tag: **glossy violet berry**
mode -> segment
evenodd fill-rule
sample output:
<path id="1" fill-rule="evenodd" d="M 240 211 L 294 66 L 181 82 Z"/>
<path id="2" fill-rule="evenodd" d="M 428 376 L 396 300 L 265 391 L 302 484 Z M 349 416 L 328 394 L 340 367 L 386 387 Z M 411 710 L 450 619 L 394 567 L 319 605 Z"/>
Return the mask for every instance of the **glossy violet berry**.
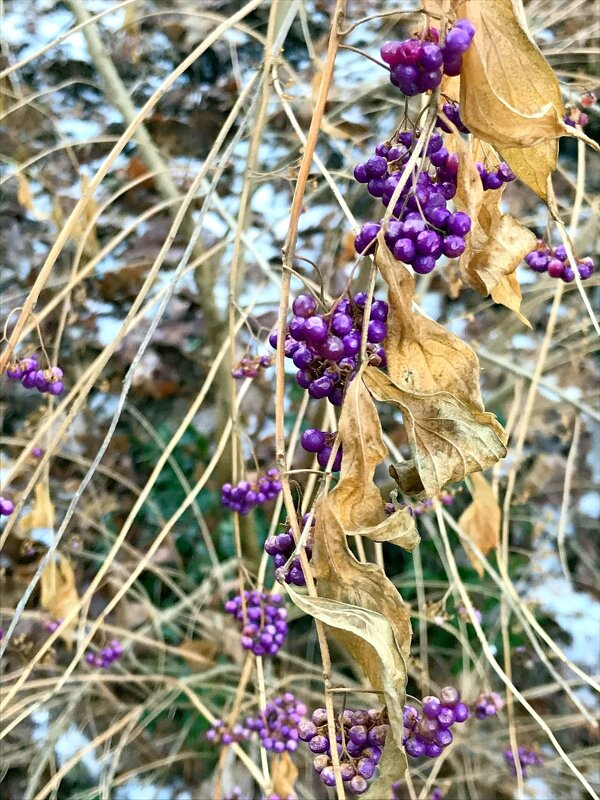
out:
<path id="1" fill-rule="evenodd" d="M 296 317 L 307 318 L 313 315 L 317 309 L 317 301 L 311 296 L 303 294 L 296 297 L 293 302 L 292 307 L 293 312 Z"/>
<path id="2" fill-rule="evenodd" d="M 564 273 L 565 267 L 564 263 L 556 258 L 553 258 L 548 261 L 547 268 L 548 276 L 555 278 L 562 278 Z"/>
<path id="3" fill-rule="evenodd" d="M 314 316 L 307 319 L 304 323 L 304 335 L 306 340 L 315 343 L 324 341 L 327 337 L 328 332 L 327 323 L 320 317 Z"/>
<path id="4" fill-rule="evenodd" d="M 446 227 L 449 234 L 464 237 L 471 229 L 471 219 L 466 213 L 458 211 L 450 215 Z"/>
<path id="5" fill-rule="evenodd" d="M 301 435 L 301 445 L 307 452 L 314 453 L 318 453 L 325 445 L 325 435 L 322 431 L 315 429 L 308 429 Z"/>
<path id="6" fill-rule="evenodd" d="M 453 235 L 449 235 L 443 239 L 441 250 L 444 255 L 449 258 L 457 258 L 464 252 L 466 245 L 464 238 Z"/>
<path id="7" fill-rule="evenodd" d="M 14 512 L 14 506 L 13 502 L 6 498 L 0 497 L 0 516 L 8 516 Z"/>
<path id="8" fill-rule="evenodd" d="M 321 399 L 327 397 L 333 388 L 333 381 L 327 376 L 323 376 L 312 381 L 308 387 L 308 391 L 311 397 L 315 399 Z"/>
<path id="9" fill-rule="evenodd" d="M 425 716 L 431 719 L 436 719 L 442 707 L 440 700 L 434 696 L 428 696 L 423 698 L 422 703 L 423 712 Z"/>
<path id="10" fill-rule="evenodd" d="M 371 343 L 380 343 L 384 341 L 387 336 L 387 328 L 386 324 L 377 320 L 371 320 L 368 325 L 368 341 Z"/>

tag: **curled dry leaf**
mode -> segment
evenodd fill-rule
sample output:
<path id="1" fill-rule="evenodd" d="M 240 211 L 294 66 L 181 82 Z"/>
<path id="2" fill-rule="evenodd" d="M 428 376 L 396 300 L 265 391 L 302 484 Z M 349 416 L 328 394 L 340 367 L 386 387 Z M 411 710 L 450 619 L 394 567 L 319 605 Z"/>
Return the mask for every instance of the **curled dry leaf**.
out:
<path id="1" fill-rule="evenodd" d="M 275 795 L 285 800 L 295 795 L 294 785 L 298 775 L 298 770 L 287 751 L 274 757 L 271 765 L 272 795 Z"/>
<path id="2" fill-rule="evenodd" d="M 400 778 L 406 767 L 406 759 L 402 747 L 403 722 L 402 718 L 407 677 L 406 662 L 410 649 L 411 629 L 409 610 L 396 589 L 380 567 L 369 563 L 359 563 L 348 549 L 345 530 L 337 517 L 329 496 L 323 496 L 318 500 L 316 512 L 314 563 L 316 572 L 319 597 L 313 598 L 299 593 L 291 586 L 285 586 L 296 605 L 302 610 L 331 627 L 337 639 L 352 655 L 355 662 L 368 678 L 374 688 L 383 693 L 390 720 L 393 739 L 389 738 L 386 748 L 394 752 L 396 771 L 392 781 Z"/>
<path id="3" fill-rule="evenodd" d="M 330 496 L 330 502 L 341 524 L 346 531 L 353 531 L 367 525 L 375 525 L 383 520 L 385 516 L 381 495 L 373 480 L 374 473 L 377 466 L 389 453 L 383 442 L 381 426 L 375 405 L 360 376 L 358 376 L 349 386 L 342 409 L 338 426 L 338 437 L 343 450 L 343 455 L 339 481 Z"/>
<path id="4" fill-rule="evenodd" d="M 546 180 L 556 165 L 558 150 L 557 137 L 570 133 L 563 122 L 564 110 L 559 84 L 553 71 L 518 19 L 513 0 L 464 0 L 459 5 L 457 13 L 470 19 L 476 31 L 472 44 L 462 57 L 460 107 L 463 121 L 474 135 L 496 147 L 517 175 L 545 200 L 546 194 Z"/>
<path id="5" fill-rule="evenodd" d="M 460 156 L 456 195 L 454 199 L 457 208 L 470 215 L 472 222 L 471 232 L 466 239 L 466 248 L 459 260 L 460 275 L 465 283 L 485 296 L 489 294 L 494 301 L 510 308 L 525 324 L 530 325 L 520 311 L 522 293 L 514 272 L 527 253 L 534 249 L 537 241 L 534 234 L 510 215 L 502 213 L 500 206 L 506 183 L 498 190 L 484 192 L 472 151 L 461 136 L 446 137 L 450 148 L 458 152 Z M 473 146 L 478 146 L 476 139 Z"/>
<path id="6" fill-rule="evenodd" d="M 448 391 L 427 394 L 401 388 L 379 370 L 370 367 L 365 370 L 364 380 L 375 399 L 396 405 L 401 410 L 413 460 L 390 470 L 403 492 L 421 497 L 431 497 L 439 493 L 446 484 L 462 480 L 464 476 L 491 466 L 506 455 L 506 434 L 494 415 L 482 411 L 471 403 L 463 401 Z"/>
<path id="7" fill-rule="evenodd" d="M 43 610 L 47 611 L 54 620 L 63 620 L 71 610 L 79 605 L 79 600 L 75 580 L 74 569 L 66 556 L 60 555 L 48 562 L 41 575 L 41 590 L 40 603 Z M 77 616 L 61 630 L 61 636 L 70 647 L 72 641 L 72 635 L 77 623 Z"/>
<path id="8" fill-rule="evenodd" d="M 491 487 L 482 474 L 473 474 L 472 479 L 473 483 L 472 502 L 465 510 L 459 520 L 459 524 L 464 533 L 468 536 L 484 555 L 497 546 L 499 542 L 501 515 L 500 509 Z M 476 554 L 465 547 L 468 556 L 474 568 L 481 577 L 484 572 L 483 566 Z"/>
<path id="9" fill-rule="evenodd" d="M 375 261 L 388 287 L 389 316 L 386 349 L 388 365 L 387 371 L 393 382 L 407 390 L 421 393 L 450 392 L 460 400 L 480 410 L 484 409 L 479 383 L 480 368 L 476 354 L 466 343 L 434 321 L 412 311 L 415 282 L 411 274 L 394 260 L 386 247 L 384 239 L 380 235 Z"/>
<path id="10" fill-rule="evenodd" d="M 342 463 L 339 482 L 329 496 L 333 510 L 346 533 L 354 533 L 381 542 L 386 541 L 411 550 L 418 544 L 419 539 L 414 520 L 405 508 L 386 518 L 380 492 L 373 480 L 375 468 L 389 453 L 383 442 L 381 424 L 373 401 L 360 376 L 350 384 L 343 406 L 338 427 L 338 436 L 343 449 Z"/>

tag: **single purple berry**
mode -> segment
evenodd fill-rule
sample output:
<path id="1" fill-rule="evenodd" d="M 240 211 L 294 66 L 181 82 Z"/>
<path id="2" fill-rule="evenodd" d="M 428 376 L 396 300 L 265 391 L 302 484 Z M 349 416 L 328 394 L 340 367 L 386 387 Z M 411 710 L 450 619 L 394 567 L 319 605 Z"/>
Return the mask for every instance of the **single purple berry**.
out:
<path id="1" fill-rule="evenodd" d="M 307 318 L 313 315 L 317 309 L 317 301 L 311 296 L 302 294 L 296 297 L 293 302 L 292 307 L 293 312 L 296 317 Z"/>

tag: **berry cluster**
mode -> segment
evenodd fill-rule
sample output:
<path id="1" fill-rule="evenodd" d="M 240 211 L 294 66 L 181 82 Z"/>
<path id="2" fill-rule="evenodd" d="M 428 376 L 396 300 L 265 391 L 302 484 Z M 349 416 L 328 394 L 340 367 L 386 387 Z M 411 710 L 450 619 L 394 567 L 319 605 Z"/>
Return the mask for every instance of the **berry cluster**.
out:
<path id="1" fill-rule="evenodd" d="M 469 710 L 465 703 L 460 701 L 460 694 L 456 688 L 448 686 L 440 689 L 440 697 L 429 696 L 422 699 L 422 714 L 413 706 L 407 704 L 404 709 L 404 724 L 406 731 L 404 738 L 406 753 L 413 758 L 423 757 L 436 758 L 454 740 L 450 728 L 456 723 L 462 723 L 469 717 Z"/>
<path id="2" fill-rule="evenodd" d="M 458 104 L 452 103 L 444 103 L 441 110 L 447 119 L 462 133 L 470 133 L 469 129 L 464 124 L 461 118 Z M 436 127 L 447 133 L 451 133 L 451 128 L 447 126 L 442 118 L 439 116 L 436 122 Z"/>
<path id="3" fill-rule="evenodd" d="M 540 753 L 529 750 L 523 747 L 518 747 L 518 755 L 523 776 L 526 776 L 526 767 L 531 766 L 540 766 L 544 763 L 543 758 Z M 512 773 L 516 775 L 516 770 L 513 752 L 511 749 L 507 749 L 504 753 L 505 760 L 511 769 Z"/>
<path id="4" fill-rule="evenodd" d="M 14 503 L 10 500 L 0 496 L 0 516 L 9 516 L 14 510 Z"/>
<path id="5" fill-rule="evenodd" d="M 388 41 L 383 44 L 380 51 L 381 59 L 390 66 L 390 79 L 393 85 L 397 87 L 407 96 L 412 96 L 435 89 L 440 85 L 443 75 L 455 76 L 461 74 L 462 56 L 470 46 L 475 32 L 472 24 L 466 19 L 459 19 L 447 33 L 443 46 L 439 46 L 439 32 L 434 28 L 429 28 L 422 37 L 415 36 L 405 41 Z"/>
<path id="6" fill-rule="evenodd" d="M 292 360 L 297 369 L 296 382 L 315 399 L 326 398 L 334 405 L 341 406 L 346 387 L 356 374 L 357 356 L 360 352 L 364 313 L 367 296 L 363 291 L 350 298 L 342 298 L 326 314 L 318 314 L 316 299 L 307 295 L 300 295 L 294 299 L 292 308 L 294 315 L 287 328 L 285 344 L 285 355 Z M 367 351 L 371 364 L 386 367 L 385 351 L 381 344 L 387 336 L 387 325 L 388 305 L 383 300 L 373 300 L 367 332 Z M 273 347 L 277 347 L 277 335 L 274 330 L 268 339 Z"/>
<path id="7" fill-rule="evenodd" d="M 295 547 L 295 543 L 291 526 L 285 532 L 268 536 L 263 547 L 268 555 L 272 556 L 275 564 L 277 579 L 297 586 L 306 586 L 306 580 L 299 557 L 294 557 L 285 572 L 283 568 L 293 554 Z M 313 539 L 311 530 L 305 547 L 305 551 L 308 561 L 312 556 Z M 302 528 L 308 519 L 308 515 L 303 515 L 300 526 Z M 314 516 L 311 523 L 311 528 L 314 527 L 315 521 Z"/>
<path id="8" fill-rule="evenodd" d="M 471 220 L 467 214 L 459 211 L 452 213 L 446 206 L 456 193 L 459 159 L 457 153 L 451 153 L 444 147 L 441 133 L 433 133 L 425 150 L 433 171 L 422 170 L 415 179 L 412 175 L 403 187 L 392 211 L 394 217 L 389 221 L 385 233 L 386 244 L 396 259 L 412 266 L 417 274 L 427 274 L 433 270 L 441 255 L 451 258 L 459 257 L 465 250 L 465 237 L 471 229 Z M 376 155 L 355 167 L 354 176 L 358 182 L 365 183 L 370 194 L 380 199 L 387 208 L 403 175 L 404 167 L 421 132 L 400 131 L 388 142 L 377 144 Z M 374 250 L 376 238 L 382 226 L 376 222 L 366 222 L 355 239 L 355 249 L 360 254 L 370 253 Z M 381 177 L 372 178 L 376 171 Z"/>
<path id="9" fill-rule="evenodd" d="M 282 605 L 284 600 L 281 595 L 255 591 L 244 591 L 245 615 L 241 595 L 227 601 L 224 607 L 226 612 L 232 614 L 242 625 L 241 643 L 244 648 L 251 651 L 258 656 L 267 655 L 272 656 L 276 654 L 285 641 L 288 632 L 287 611 Z"/>
<path id="10" fill-rule="evenodd" d="M 566 249 L 562 244 L 553 249 L 540 240 L 536 249 L 532 251 L 525 257 L 525 261 L 532 271 L 540 273 L 546 272 L 551 278 L 559 278 L 569 284 L 575 279 L 575 274 L 569 264 Z M 593 258 L 588 257 L 576 260 L 580 278 L 584 280 L 590 277 L 594 270 Z"/>
<path id="11" fill-rule="evenodd" d="M 228 483 L 223 484 L 221 491 L 221 503 L 232 510 L 244 515 L 248 514 L 253 508 L 266 502 L 275 499 L 281 491 L 282 487 L 278 470 L 274 468 L 268 470 L 266 474 L 257 478 L 254 484 L 242 479 L 235 487 Z"/>
<path id="12" fill-rule="evenodd" d="M 244 356 L 238 364 L 231 371 L 232 376 L 237 379 L 248 378 L 256 378 L 262 368 L 266 368 L 272 365 L 272 358 L 267 355 L 262 356 Z"/>
<path id="13" fill-rule="evenodd" d="M 494 692 L 481 692 L 478 696 L 474 704 L 473 709 L 477 719 L 482 719 L 496 715 L 498 711 L 504 707 L 504 701 L 498 693 Z"/>
<path id="14" fill-rule="evenodd" d="M 54 620 L 51 619 L 43 621 L 43 625 L 44 629 L 49 633 L 55 632 L 61 624 L 62 620 Z"/>
<path id="15" fill-rule="evenodd" d="M 101 668 L 107 668 L 122 655 L 123 651 L 122 645 L 116 640 L 112 640 L 109 645 L 101 650 L 98 654 L 88 651 L 85 656 L 86 662 L 91 666 Z"/>
<path id="16" fill-rule="evenodd" d="M 40 458 L 44 455 L 45 451 L 44 449 L 39 447 L 36 447 L 31 450 L 31 456 L 34 458 Z"/>
<path id="17" fill-rule="evenodd" d="M 481 178 L 482 183 L 484 190 L 497 190 L 505 183 L 513 181 L 516 176 L 506 162 L 501 162 L 497 167 L 495 171 L 488 171 L 482 162 L 476 162 L 476 168 Z"/>
<path id="18" fill-rule="evenodd" d="M 6 369 L 5 373 L 8 378 L 12 380 L 20 380 L 22 385 L 27 389 L 36 389 L 41 393 L 48 393 L 54 396 L 60 395 L 64 388 L 63 377 L 63 371 L 57 366 L 46 370 L 40 369 L 37 357 L 34 353 L 34 355 L 9 364 Z"/>
<path id="19" fill-rule="evenodd" d="M 316 454 L 319 465 L 323 468 L 327 467 L 337 432 L 332 433 L 315 429 L 309 429 L 304 431 L 301 437 L 301 445 L 307 452 Z M 332 466 L 332 472 L 340 471 L 342 459 L 342 447 L 340 446 L 337 451 Z"/>
<path id="20" fill-rule="evenodd" d="M 291 693 L 286 692 L 267 703 L 263 712 L 256 717 L 249 717 L 246 721 L 247 728 L 258 733 L 262 746 L 267 750 L 279 753 L 296 750 L 299 737 L 299 728 L 303 723 L 307 711 L 306 706 Z"/>
<path id="21" fill-rule="evenodd" d="M 581 112 L 577 107 L 567 107 L 567 112 L 564 118 L 564 123 L 572 127 L 580 126 L 582 128 L 588 124 L 589 120 L 589 116 L 585 112 Z"/>
<path id="22" fill-rule="evenodd" d="M 246 740 L 250 737 L 251 730 L 239 724 L 234 725 L 230 730 L 221 719 L 215 719 L 211 728 L 207 731 L 206 736 L 208 741 L 215 744 L 228 745 Z"/>
<path id="23" fill-rule="evenodd" d="M 389 727 L 386 712 L 373 709 L 353 711 L 347 708 L 336 719 L 336 735 L 342 780 L 354 794 L 363 794 L 368 788 L 368 782 L 373 776 L 380 759 Z M 311 720 L 307 720 L 299 725 L 299 738 L 308 743 L 310 749 L 315 755 L 313 762 L 314 768 L 326 786 L 335 786 L 335 773 L 333 768 L 327 728 L 327 716 L 325 708 L 318 708 L 313 712 Z"/>

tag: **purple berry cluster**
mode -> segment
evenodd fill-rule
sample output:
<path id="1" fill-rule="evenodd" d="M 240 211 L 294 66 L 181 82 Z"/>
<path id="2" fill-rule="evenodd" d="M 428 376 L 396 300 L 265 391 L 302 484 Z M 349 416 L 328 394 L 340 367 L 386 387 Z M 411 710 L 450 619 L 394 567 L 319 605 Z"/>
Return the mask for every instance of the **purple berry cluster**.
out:
<path id="1" fill-rule="evenodd" d="M 333 447 L 337 432 L 329 432 L 316 429 L 309 429 L 304 431 L 301 437 L 301 445 L 307 452 L 316 454 L 319 465 L 323 468 L 327 466 Z M 340 471 L 342 459 L 342 447 L 340 446 L 337 451 L 332 466 L 332 472 Z"/>
<path id="2" fill-rule="evenodd" d="M 579 126 L 583 128 L 589 123 L 589 116 L 575 107 L 567 107 L 567 112 L 564 117 L 564 123 L 572 127 L 576 127 Z"/>
<path id="3" fill-rule="evenodd" d="M 274 468 L 268 470 L 265 475 L 258 477 L 254 484 L 242 479 L 235 487 L 228 482 L 223 485 L 221 491 L 221 503 L 232 510 L 243 515 L 248 514 L 253 508 L 266 502 L 275 499 L 282 489 L 279 471 Z"/>
<path id="4" fill-rule="evenodd" d="M 54 396 L 60 395 L 64 389 L 63 376 L 63 371 L 57 366 L 45 370 L 40 368 L 37 356 L 33 355 L 12 363 L 8 365 L 5 371 L 6 376 L 12 380 L 20 380 L 22 385 L 27 389 L 36 389 L 41 393 L 48 393 Z"/>
<path id="5" fill-rule="evenodd" d="M 436 132 L 432 134 L 426 149 L 432 171 L 422 170 L 415 179 L 412 175 L 402 189 L 392 212 L 394 216 L 389 222 L 385 231 L 385 241 L 393 256 L 399 261 L 411 265 L 417 274 L 429 274 L 435 267 L 437 260 L 443 256 L 457 258 L 466 250 L 465 237 L 471 229 L 471 218 L 464 212 L 448 210 L 447 204 L 456 194 L 459 159 L 457 153 L 450 153 L 443 145 L 442 135 Z M 388 207 L 403 174 L 404 168 L 420 132 L 400 131 L 389 141 L 376 145 L 376 155 L 355 167 L 354 176 L 359 183 L 366 183 L 370 195 L 380 198 L 384 206 Z M 370 221 L 363 225 L 355 240 L 355 250 L 361 254 L 374 252 L 376 238 L 382 228 L 380 223 Z M 372 178 L 377 171 L 381 177 Z"/>
<path id="6" fill-rule="evenodd" d="M 317 313 L 317 301 L 309 295 L 299 295 L 293 302 L 292 308 L 294 315 L 287 328 L 285 343 L 285 355 L 292 360 L 297 369 L 296 382 L 309 393 L 312 398 L 318 399 L 327 397 L 332 404 L 338 406 L 342 404 L 346 387 L 356 374 L 357 356 L 360 352 L 364 313 L 367 296 L 363 291 L 351 297 L 340 299 L 331 310 L 323 314 Z M 387 336 L 387 326 L 388 304 L 381 300 L 373 300 L 367 332 L 367 352 L 371 363 L 385 368 L 386 362 L 385 351 L 381 344 Z M 273 347 L 277 347 L 277 335 L 274 330 L 268 339 Z"/>
<path id="7" fill-rule="evenodd" d="M 271 656 L 275 655 L 284 643 L 288 632 L 287 611 L 283 606 L 283 597 L 277 594 L 255 591 L 245 591 L 245 616 L 241 595 L 227 601 L 224 607 L 226 612 L 233 615 L 242 625 L 241 643 L 244 648 L 251 651 L 258 656 L 266 655 Z"/>
<path id="8" fill-rule="evenodd" d="M 526 767 L 531 766 L 540 766 L 544 763 L 542 755 L 537 752 L 529 750 L 523 747 L 518 747 L 518 755 L 523 776 L 526 776 Z M 510 767 L 513 774 L 516 775 L 516 770 L 513 752 L 510 748 L 504 751 L 504 757 L 506 762 Z"/>
<path id="9" fill-rule="evenodd" d="M 466 19 L 460 19 L 448 30 L 443 46 L 439 45 L 439 32 L 434 28 L 429 28 L 422 37 L 415 36 L 405 41 L 388 41 L 383 44 L 380 51 L 382 60 L 390 66 L 390 79 L 393 85 L 400 89 L 403 94 L 410 96 L 436 89 L 440 84 L 444 74 L 451 76 L 459 75 L 462 64 L 462 56 L 470 46 L 475 33 L 473 25 Z"/>
<path id="10" fill-rule="evenodd" d="M 340 764 L 341 777 L 353 794 L 364 794 L 368 787 L 368 782 L 374 775 L 381 756 L 389 726 L 386 712 L 373 709 L 365 710 L 354 710 L 346 709 L 336 719 L 336 738 Z M 313 765 L 321 780 L 327 786 L 335 786 L 335 777 L 327 728 L 327 716 L 325 708 L 318 708 L 313 712 L 311 720 L 306 720 L 299 725 L 299 738 L 308 743 L 309 748 L 315 755 Z"/>
<path id="11" fill-rule="evenodd" d="M 14 509 L 14 503 L 10 500 L 0 496 L 0 516 L 8 516 L 13 513 Z"/>
<path id="12" fill-rule="evenodd" d="M 306 580 L 300 558 L 294 557 L 285 571 L 284 567 L 294 552 L 295 544 L 292 530 L 289 526 L 285 532 L 268 536 L 265 542 L 264 549 L 273 558 L 276 570 L 277 579 L 298 586 L 306 586 Z M 308 561 L 312 556 L 313 537 L 311 530 L 305 547 L 305 551 Z M 299 523 L 302 528 L 306 522 L 309 515 L 304 515 Z M 315 525 L 314 516 L 311 523 L 311 529 Z"/>
<path id="13" fill-rule="evenodd" d="M 263 712 L 256 717 L 249 717 L 246 721 L 246 727 L 251 730 L 257 732 L 261 742 L 261 746 L 267 750 L 279 753 L 286 751 L 293 752 L 297 748 L 299 736 L 299 727 L 303 724 L 307 710 L 306 706 L 291 693 L 286 692 L 267 703 Z"/>
<path id="14" fill-rule="evenodd" d="M 501 162 L 494 171 L 488 171 L 483 162 L 477 162 L 475 166 L 481 178 L 482 183 L 484 190 L 497 190 L 505 183 L 515 180 L 515 175 L 506 162 Z"/>
<path id="15" fill-rule="evenodd" d="M 504 707 L 504 700 L 498 693 L 491 691 L 493 692 L 481 692 L 478 696 L 473 706 L 473 710 L 477 719 L 484 719 L 488 717 L 496 715 L 498 711 Z"/>
<path id="16" fill-rule="evenodd" d="M 450 728 L 456 723 L 462 723 L 469 717 L 469 710 L 466 704 L 460 701 L 460 694 L 456 688 L 449 686 L 441 689 L 439 698 L 435 696 L 428 696 L 422 699 L 422 713 L 414 706 L 407 704 L 404 709 L 404 724 L 406 731 L 404 735 L 404 742 L 406 753 L 413 758 L 426 757 L 437 758 L 442 752 L 454 739 Z"/>
<path id="17" fill-rule="evenodd" d="M 120 658 L 123 652 L 123 648 L 119 641 L 115 640 L 112 640 L 107 647 L 103 648 L 97 655 L 93 651 L 88 651 L 85 656 L 85 660 L 90 666 L 105 669 L 111 666 L 113 662 Z"/>
<path id="18" fill-rule="evenodd" d="M 246 740 L 250 737 L 251 732 L 250 729 L 239 724 L 234 725 L 230 730 L 221 719 L 215 719 L 211 727 L 206 734 L 206 739 L 210 742 L 215 744 L 228 745 Z"/>
<path id="19" fill-rule="evenodd" d="M 463 122 L 460 113 L 459 105 L 455 103 L 444 103 L 441 110 L 445 116 L 460 132 L 468 134 L 470 132 Z M 451 129 L 440 116 L 437 118 L 436 126 L 446 133 L 450 133 Z"/>
<path id="20" fill-rule="evenodd" d="M 532 251 L 525 257 L 525 261 L 532 271 L 540 273 L 546 272 L 550 277 L 560 279 L 567 283 L 571 283 L 575 278 L 574 272 L 569 264 L 566 249 L 562 244 L 553 249 L 540 240 L 536 249 Z M 594 260 L 590 257 L 577 260 L 577 268 L 581 279 L 586 280 L 591 276 L 594 270 Z"/>
<path id="21" fill-rule="evenodd" d="M 271 366 L 272 362 L 272 356 L 264 355 L 262 356 L 244 356 L 239 363 L 235 365 L 231 371 L 232 376 L 237 379 L 248 378 L 256 378 L 261 369 Z"/>
<path id="22" fill-rule="evenodd" d="M 43 624 L 44 629 L 49 633 L 54 633 L 58 628 L 63 620 L 54 620 L 50 619 L 44 621 Z"/>

